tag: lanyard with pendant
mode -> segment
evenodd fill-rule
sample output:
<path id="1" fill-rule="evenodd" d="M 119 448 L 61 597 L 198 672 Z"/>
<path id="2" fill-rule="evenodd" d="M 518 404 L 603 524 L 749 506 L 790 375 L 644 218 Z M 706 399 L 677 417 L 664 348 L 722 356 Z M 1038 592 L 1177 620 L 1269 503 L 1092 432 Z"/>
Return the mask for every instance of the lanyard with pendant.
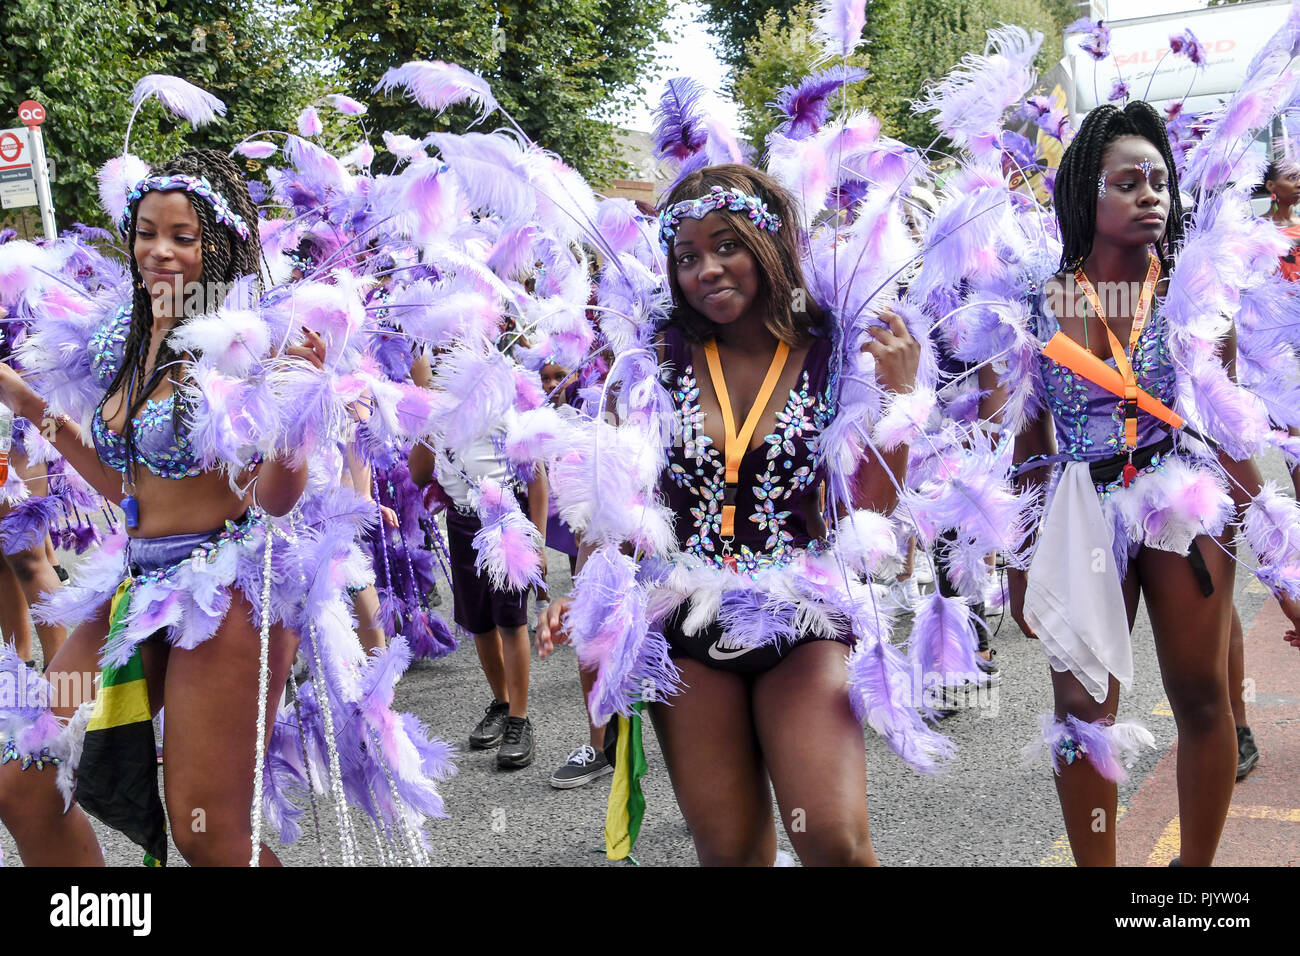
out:
<path id="1" fill-rule="evenodd" d="M 139 522 L 139 511 L 138 502 L 134 495 L 135 487 L 133 478 L 134 472 L 133 461 L 134 455 L 128 457 L 124 464 L 123 481 L 122 485 L 123 499 L 120 505 L 123 511 L 125 526 L 129 529 L 135 529 Z M 126 415 L 123 426 L 124 430 L 131 428 L 131 404 L 137 377 L 138 367 L 133 370 L 125 401 Z"/>
<path id="2" fill-rule="evenodd" d="M 1137 445 L 1137 419 L 1139 390 L 1133 364 L 1137 357 L 1138 345 L 1151 304 L 1161 268 L 1158 258 L 1149 252 L 1149 262 L 1138 305 L 1134 313 L 1130 336 L 1129 349 L 1125 350 L 1110 326 L 1095 290 L 1081 266 L 1075 272 L 1075 279 L 1089 304 L 1102 322 L 1109 340 L 1112 354 L 1124 382 L 1125 446 L 1129 459 L 1122 472 L 1122 485 L 1127 488 L 1138 470 L 1132 463 L 1132 455 Z"/>
<path id="3" fill-rule="evenodd" d="M 722 413 L 724 428 L 724 442 L 725 480 L 720 532 L 723 543 L 723 559 L 726 566 L 734 571 L 737 559 L 731 553 L 731 541 L 735 532 L 736 491 L 738 487 L 740 466 L 756 427 L 775 389 L 791 349 L 785 342 L 779 342 L 774 356 L 758 393 L 740 432 L 736 433 L 735 422 L 718 351 L 716 341 L 712 340 L 704 345 L 711 379 Z"/>

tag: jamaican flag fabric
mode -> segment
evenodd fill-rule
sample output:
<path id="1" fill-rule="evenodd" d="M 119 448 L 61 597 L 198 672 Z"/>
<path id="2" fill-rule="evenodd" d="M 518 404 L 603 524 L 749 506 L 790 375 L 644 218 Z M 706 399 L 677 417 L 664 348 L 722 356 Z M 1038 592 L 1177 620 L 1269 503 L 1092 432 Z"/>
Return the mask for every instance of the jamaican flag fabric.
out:
<path id="1" fill-rule="evenodd" d="M 642 739 L 644 704 L 637 701 L 630 717 L 616 716 L 617 737 L 614 775 L 608 803 L 605 832 L 607 858 L 614 860 L 629 858 L 640 830 L 645 810 L 645 801 L 640 782 L 647 772 Z"/>
<path id="2" fill-rule="evenodd" d="M 167 851 L 166 820 L 158 789 L 156 748 L 141 654 L 138 647 L 123 667 L 105 666 L 102 671 L 100 685 L 85 736 L 74 795 L 82 808 L 145 849 L 145 866 L 165 866 Z M 129 579 L 119 587 L 111 603 L 108 647 L 120 636 L 130 605 Z"/>

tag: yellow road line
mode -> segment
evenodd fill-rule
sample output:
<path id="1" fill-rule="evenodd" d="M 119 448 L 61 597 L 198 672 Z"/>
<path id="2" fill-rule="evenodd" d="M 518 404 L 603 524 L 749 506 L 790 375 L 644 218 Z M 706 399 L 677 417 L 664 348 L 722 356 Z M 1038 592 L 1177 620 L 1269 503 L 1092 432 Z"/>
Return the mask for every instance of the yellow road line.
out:
<path id="1" fill-rule="evenodd" d="M 1167 866 L 1172 859 L 1179 855 L 1180 847 L 1180 821 L 1176 815 L 1170 822 L 1157 840 L 1147 861 L 1148 866 Z M 1300 823 L 1300 809 L 1280 808 L 1265 806 L 1229 806 L 1228 819 L 1247 819 L 1283 822 Z"/>

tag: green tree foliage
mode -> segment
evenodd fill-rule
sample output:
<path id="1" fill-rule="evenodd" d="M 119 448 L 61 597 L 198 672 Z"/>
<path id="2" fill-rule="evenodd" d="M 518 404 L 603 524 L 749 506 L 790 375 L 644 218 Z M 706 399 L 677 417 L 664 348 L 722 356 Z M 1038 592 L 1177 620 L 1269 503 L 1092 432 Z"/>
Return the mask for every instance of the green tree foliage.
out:
<path id="1" fill-rule="evenodd" d="M 559 155 L 593 180 L 604 180 L 619 171 L 610 107 L 643 90 L 642 82 L 653 59 L 653 44 L 663 36 L 662 24 L 668 10 L 668 0 L 497 0 L 480 6 L 457 0 L 338 0 L 326 33 L 340 63 L 339 76 L 350 95 L 370 105 L 369 126 L 374 131 L 390 130 L 417 137 L 435 129 L 462 128 L 474 112 L 460 108 L 438 118 L 397 91 L 386 97 L 371 92 L 386 69 L 417 59 L 455 62 L 482 75 L 491 85 L 495 96 L 531 138 Z M 500 124 L 500 119 L 490 119 L 488 129 Z"/>
<path id="2" fill-rule="evenodd" d="M 51 187 L 59 224 L 65 227 L 74 220 L 104 224 L 96 199 L 95 171 L 106 159 L 121 153 L 130 108 L 129 93 L 136 78 L 146 72 L 136 54 L 146 41 L 143 25 L 157 18 L 157 7 L 149 0 L 124 0 L 120 3 L 101 3 L 94 0 L 7 0 L 0 8 L 0 125 L 17 125 L 17 104 L 28 97 L 40 101 L 48 111 L 43 131 L 47 154 L 57 166 L 57 182 Z M 180 136 L 166 124 L 161 124 L 157 110 L 143 114 L 134 129 L 135 149 L 148 161 L 157 161 L 180 146 Z"/>
<path id="3" fill-rule="evenodd" d="M 317 8 L 281 0 L 158 0 L 159 13 L 137 55 L 141 60 L 158 64 L 157 70 L 184 78 L 222 99 L 228 109 L 226 115 L 187 135 L 188 145 L 227 151 L 241 138 L 261 129 L 293 130 L 296 117 L 305 106 L 334 89 L 319 64 L 322 23 Z"/>
<path id="4" fill-rule="evenodd" d="M 412 59 L 444 59 L 485 75 L 501 102 L 529 135 L 595 179 L 618 172 L 614 128 L 609 121 L 622 101 L 639 92 L 668 8 L 668 0 L 497 0 L 483 5 L 456 0 L 339 0 L 328 5 L 299 0 L 1 0 L 0 5 L 0 126 L 16 123 L 16 104 L 31 97 L 47 106 L 46 145 L 59 173 L 53 191 L 59 226 L 78 220 L 102 225 L 94 174 L 104 161 L 121 153 L 134 82 L 147 73 L 171 73 L 214 93 L 227 104 L 228 115 L 197 131 L 171 120 L 156 102 L 145 106 L 132 127 L 131 150 L 153 164 L 189 145 L 229 149 L 239 137 L 261 129 L 294 130 L 300 110 L 331 92 L 345 92 L 372 107 L 363 122 L 375 137 L 386 128 L 418 135 L 436 128 L 463 127 L 471 113 L 461 110 L 439 120 L 404 97 L 371 93 L 383 71 Z M 321 108 L 329 145 L 349 147 L 356 141 L 356 122 Z"/>
<path id="5" fill-rule="evenodd" d="M 1061 56 L 1062 0 L 874 0 L 868 5 L 864 49 L 850 61 L 869 68 L 870 78 L 846 96 L 848 108 L 870 108 L 881 120 L 884 133 L 923 147 L 937 135 L 927 116 L 913 114 L 911 104 L 925 84 L 946 75 L 967 53 L 984 51 L 987 30 L 1005 23 L 1042 31 L 1045 35 L 1038 62 L 1039 71 L 1050 68 Z M 734 77 L 732 91 L 740 108 L 745 130 L 752 142 L 759 143 L 776 124 L 775 113 L 766 105 L 783 85 L 794 83 L 814 69 L 822 51 L 811 41 L 813 2 L 805 0 L 780 13 L 773 9 L 756 27 L 745 47 L 745 61 Z"/>
<path id="6" fill-rule="evenodd" d="M 760 145 L 778 124 L 780 117 L 769 105 L 783 86 L 795 83 L 812 72 L 821 50 L 812 40 L 814 0 L 805 0 L 792 7 L 786 15 L 770 9 L 757 26 L 756 34 L 745 44 L 746 59 L 742 68 L 734 74 L 731 93 L 740 108 L 743 135 L 751 143 Z M 855 109 L 866 107 L 862 84 L 857 84 L 834 97 L 835 105 Z M 870 68 L 870 57 L 860 50 L 848 60 L 851 65 Z"/>
<path id="7" fill-rule="evenodd" d="M 703 17 L 711 27 L 711 33 L 720 40 L 719 58 L 734 71 L 740 70 L 747 61 L 746 45 L 757 37 L 770 16 L 775 14 L 778 19 L 783 19 L 797 6 L 812 7 L 811 1 L 800 4 L 797 0 L 700 0 Z"/>

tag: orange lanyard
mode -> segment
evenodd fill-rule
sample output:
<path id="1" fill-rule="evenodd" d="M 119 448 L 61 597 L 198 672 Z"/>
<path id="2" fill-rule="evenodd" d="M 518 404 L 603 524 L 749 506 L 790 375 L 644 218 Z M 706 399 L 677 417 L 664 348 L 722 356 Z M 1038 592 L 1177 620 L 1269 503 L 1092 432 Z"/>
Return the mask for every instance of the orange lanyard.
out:
<path id="1" fill-rule="evenodd" d="M 736 434 L 735 423 L 716 342 L 712 340 L 704 345 L 711 379 L 721 408 L 724 426 L 725 484 L 720 533 L 723 538 L 729 539 L 734 536 L 735 500 L 741 463 L 757 425 L 775 389 L 791 349 L 784 341 L 779 343 L 762 385 L 740 433 Z"/>
<path id="2" fill-rule="evenodd" d="M 1131 326 L 1129 349 L 1125 350 L 1110 326 L 1094 288 L 1081 267 L 1075 271 L 1075 279 L 1089 304 L 1102 322 L 1108 336 L 1113 357 L 1124 382 L 1125 422 L 1125 447 L 1130 453 L 1137 447 L 1137 418 L 1139 390 L 1133 364 L 1137 354 L 1138 344 L 1151 304 L 1160 272 L 1160 263 L 1155 255 L 1149 253 L 1149 263 L 1140 298 Z"/>

